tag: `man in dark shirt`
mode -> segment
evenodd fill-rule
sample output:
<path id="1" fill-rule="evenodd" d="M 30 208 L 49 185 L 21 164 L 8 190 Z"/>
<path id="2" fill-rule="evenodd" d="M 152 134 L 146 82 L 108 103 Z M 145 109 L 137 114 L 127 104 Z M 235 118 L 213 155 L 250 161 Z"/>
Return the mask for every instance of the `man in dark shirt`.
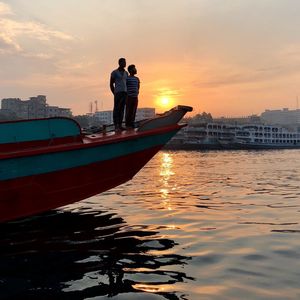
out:
<path id="1" fill-rule="evenodd" d="M 115 130 L 118 131 L 123 130 L 122 123 L 124 115 L 124 111 L 127 95 L 127 87 L 126 82 L 128 75 L 127 71 L 125 69 L 126 66 L 126 62 L 125 58 L 120 58 L 118 64 L 119 62 L 119 67 L 111 73 L 110 82 L 110 88 L 114 96 L 113 120 L 115 126 Z"/>

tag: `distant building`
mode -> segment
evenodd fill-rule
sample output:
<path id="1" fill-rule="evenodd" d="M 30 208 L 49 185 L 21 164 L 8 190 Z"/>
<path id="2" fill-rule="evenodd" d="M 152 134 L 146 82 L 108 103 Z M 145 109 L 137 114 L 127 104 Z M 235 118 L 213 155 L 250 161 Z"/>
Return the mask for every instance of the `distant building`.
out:
<path id="1" fill-rule="evenodd" d="M 15 120 L 19 119 L 13 111 L 4 109 L 0 109 L 0 121 Z"/>
<path id="2" fill-rule="evenodd" d="M 108 125 L 113 123 L 113 112 L 111 111 L 96 111 L 93 116 L 99 123 Z"/>
<path id="3" fill-rule="evenodd" d="M 2 99 L 1 106 L 1 108 L 2 110 L 14 112 L 17 117 L 23 119 L 27 119 L 28 117 L 28 107 L 27 102 L 25 105 L 25 102 L 18 98 L 8 98 L 6 99 Z"/>
<path id="4" fill-rule="evenodd" d="M 95 118 L 99 123 L 109 125 L 109 124 L 113 124 L 113 111 L 109 110 L 110 111 L 98 111 L 93 114 L 93 116 L 88 116 Z M 137 121 L 154 117 L 155 115 L 155 108 L 138 108 L 137 110 L 136 117 L 136 121 Z"/>
<path id="5" fill-rule="evenodd" d="M 49 117 L 58 117 L 56 116 L 63 117 L 71 117 L 72 115 L 72 113 L 70 109 L 68 108 L 61 108 L 57 106 L 46 106 L 46 116 Z"/>
<path id="6" fill-rule="evenodd" d="M 206 123 L 213 122 L 212 114 L 204 112 L 198 114 L 193 117 L 188 118 L 187 121 L 190 124 L 201 124 Z"/>
<path id="7" fill-rule="evenodd" d="M 141 121 L 139 120 L 147 119 L 155 117 L 155 108 L 138 108 L 137 110 L 136 117 L 136 121 Z"/>
<path id="8" fill-rule="evenodd" d="M 46 102 L 46 95 L 39 95 L 35 97 L 30 97 L 29 100 L 22 100 L 19 98 L 8 98 L 2 99 L 1 106 L 1 110 L 9 111 L 15 114 L 17 118 L 24 119 L 30 119 L 50 117 L 60 116 L 65 117 L 71 117 L 73 112 L 68 108 L 61 108 L 57 106 L 49 106 Z"/>
<path id="9" fill-rule="evenodd" d="M 255 124 L 259 124 L 261 123 L 261 119 L 259 116 L 255 115 L 250 115 L 252 116 L 233 117 L 227 117 L 213 118 L 213 122 L 219 123 L 230 124 L 250 124 L 248 123 Z"/>
<path id="10" fill-rule="evenodd" d="M 46 96 L 42 95 L 40 95 L 36 97 L 30 97 L 29 100 L 26 101 L 25 99 L 24 104 L 27 105 L 28 111 L 28 117 L 29 119 L 42 118 L 47 117 L 46 110 Z"/>
<path id="11" fill-rule="evenodd" d="M 266 110 L 261 114 L 261 118 L 264 122 L 268 124 L 285 125 L 300 125 L 300 109 L 292 110 L 287 109 L 289 108 L 284 108 L 281 110 Z"/>

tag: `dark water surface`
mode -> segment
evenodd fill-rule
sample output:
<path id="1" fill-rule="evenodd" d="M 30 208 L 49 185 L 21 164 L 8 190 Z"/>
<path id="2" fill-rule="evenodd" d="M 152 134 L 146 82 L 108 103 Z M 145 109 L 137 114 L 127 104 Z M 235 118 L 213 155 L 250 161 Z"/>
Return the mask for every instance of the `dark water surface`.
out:
<path id="1" fill-rule="evenodd" d="M 133 180 L 108 192 L 58 210 L 16 222 L 0 224 L 0 299 L 170 299 L 300 299 L 300 150 L 284 150 L 278 151 L 160 152 Z"/>

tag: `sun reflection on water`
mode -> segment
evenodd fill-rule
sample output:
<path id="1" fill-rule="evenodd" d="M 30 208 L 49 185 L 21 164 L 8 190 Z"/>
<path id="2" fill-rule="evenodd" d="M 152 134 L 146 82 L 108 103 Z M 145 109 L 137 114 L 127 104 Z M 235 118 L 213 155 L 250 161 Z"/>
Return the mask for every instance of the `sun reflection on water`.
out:
<path id="1" fill-rule="evenodd" d="M 145 284 L 136 284 L 132 286 L 134 287 L 132 288 L 136 288 L 135 289 L 150 293 L 155 293 L 162 292 L 164 291 L 164 287 L 159 286 L 161 285 Z"/>
<path id="2" fill-rule="evenodd" d="M 162 199 L 163 199 L 163 205 L 166 209 L 171 211 L 172 209 L 171 201 L 169 196 L 170 190 L 174 190 L 176 188 L 173 186 L 171 186 L 170 180 L 172 176 L 176 175 L 175 174 L 172 169 L 173 165 L 173 159 L 172 154 L 168 153 L 162 153 L 161 158 L 160 171 L 161 181 L 163 186 L 160 190 L 160 194 Z"/>

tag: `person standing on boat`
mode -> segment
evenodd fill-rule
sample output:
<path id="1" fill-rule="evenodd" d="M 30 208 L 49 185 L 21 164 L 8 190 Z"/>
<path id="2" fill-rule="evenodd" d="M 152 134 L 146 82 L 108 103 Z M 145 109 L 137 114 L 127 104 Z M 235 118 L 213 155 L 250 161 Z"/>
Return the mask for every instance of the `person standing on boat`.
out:
<path id="1" fill-rule="evenodd" d="M 115 126 L 115 130 L 119 131 L 123 129 L 122 127 L 122 123 L 124 115 L 124 112 L 127 95 L 127 87 L 126 82 L 128 75 L 127 71 L 125 70 L 126 64 L 126 59 L 124 58 L 120 58 L 118 62 L 119 66 L 116 70 L 112 71 L 110 79 L 110 88 L 114 96 L 113 120 Z"/>
<path id="2" fill-rule="evenodd" d="M 134 128 L 134 124 L 138 102 L 138 97 L 140 86 L 140 82 L 139 78 L 135 76 L 137 74 L 137 70 L 134 64 L 128 66 L 128 69 L 129 75 L 127 79 L 127 92 L 126 107 L 126 111 L 125 118 L 126 128 Z"/>

